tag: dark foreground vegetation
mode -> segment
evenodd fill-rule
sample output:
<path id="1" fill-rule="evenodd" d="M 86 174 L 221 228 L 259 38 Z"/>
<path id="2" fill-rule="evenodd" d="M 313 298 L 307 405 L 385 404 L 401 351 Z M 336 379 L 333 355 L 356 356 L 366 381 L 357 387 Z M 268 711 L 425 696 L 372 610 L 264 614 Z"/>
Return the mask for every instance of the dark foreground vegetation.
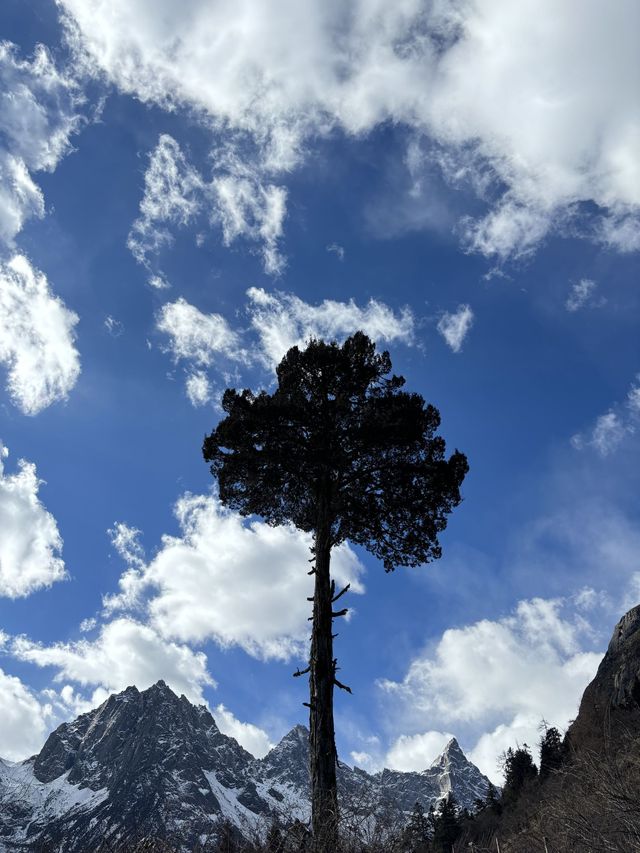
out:
<path id="1" fill-rule="evenodd" d="M 464 853 L 590 853 L 637 853 L 640 849 L 640 755 L 637 738 L 629 732 L 618 741 L 615 749 L 599 753 L 588 751 L 573 752 L 568 738 L 562 739 L 556 729 L 549 728 L 543 736 L 539 769 L 534 763 L 529 748 L 525 746 L 507 751 L 505 758 L 505 784 L 502 793 L 491 787 L 484 801 L 477 803 L 473 813 L 458 809 L 452 799 L 441 801 L 438 807 L 427 812 L 417 803 L 410 818 L 391 810 L 386 814 L 368 815 L 356 804 L 342 804 L 342 834 L 337 846 L 326 853 Z M 311 836 L 306 826 L 296 820 L 288 824 L 284 820 L 272 824 L 263 839 L 242 837 L 232 824 L 222 824 L 216 837 L 209 839 L 196 848 L 197 853 L 307 853 L 311 848 Z M 166 842 L 147 839 L 137 844 L 122 847 L 104 846 L 103 851 L 116 850 L 128 853 L 176 853 L 181 847 Z"/>

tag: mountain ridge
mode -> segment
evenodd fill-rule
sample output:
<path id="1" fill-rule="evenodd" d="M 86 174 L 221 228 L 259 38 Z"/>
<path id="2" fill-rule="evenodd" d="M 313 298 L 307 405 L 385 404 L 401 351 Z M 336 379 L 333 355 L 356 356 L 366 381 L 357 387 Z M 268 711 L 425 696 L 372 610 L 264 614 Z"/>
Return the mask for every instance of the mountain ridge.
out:
<path id="1" fill-rule="evenodd" d="M 187 851 L 212 839 L 223 822 L 229 822 L 242 834 L 255 833 L 275 819 L 307 821 L 310 812 L 308 769 L 308 729 L 298 723 L 261 759 L 255 758 L 233 738 L 222 733 L 209 710 L 175 694 L 162 680 L 141 692 L 135 686 L 110 696 L 97 708 L 55 728 L 38 754 L 18 764 L 0 760 L 0 851 L 40 849 L 71 853 L 97 850 L 105 839 L 113 850 L 144 837 L 161 838 Z M 414 773 L 384 769 L 373 775 L 340 762 L 338 774 L 342 800 L 369 814 L 391 803 L 399 813 L 409 813 L 417 800 L 426 807 L 452 791 L 462 806 L 485 794 L 488 781 L 466 757 L 453 738 L 430 767 Z"/>

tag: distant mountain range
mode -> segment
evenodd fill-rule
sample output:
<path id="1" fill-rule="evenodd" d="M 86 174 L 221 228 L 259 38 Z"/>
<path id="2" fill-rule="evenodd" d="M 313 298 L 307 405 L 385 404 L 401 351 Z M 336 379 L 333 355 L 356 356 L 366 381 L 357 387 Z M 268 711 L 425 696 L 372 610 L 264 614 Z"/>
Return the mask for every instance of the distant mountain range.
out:
<path id="1" fill-rule="evenodd" d="M 233 739 L 221 732 L 206 707 L 193 705 L 183 696 L 178 698 L 162 680 L 144 692 L 132 687 L 108 698 L 100 707 L 53 731 L 39 754 L 19 764 L 0 760 L 0 851 L 33 850 L 59 853 L 87 853 L 102 849 L 116 850 L 144 838 L 164 839 L 186 853 L 212 839 L 226 820 L 245 836 L 270 825 L 274 819 L 307 821 L 310 811 L 308 763 L 308 730 L 297 725 L 262 759 L 256 759 Z M 403 820 L 419 800 L 426 809 L 451 791 L 460 805 L 468 806 L 485 796 L 489 781 L 465 756 L 454 738 L 431 766 L 420 773 L 385 770 L 373 775 L 340 763 L 339 781 L 344 808 L 364 826 L 373 814 L 385 810 Z"/>

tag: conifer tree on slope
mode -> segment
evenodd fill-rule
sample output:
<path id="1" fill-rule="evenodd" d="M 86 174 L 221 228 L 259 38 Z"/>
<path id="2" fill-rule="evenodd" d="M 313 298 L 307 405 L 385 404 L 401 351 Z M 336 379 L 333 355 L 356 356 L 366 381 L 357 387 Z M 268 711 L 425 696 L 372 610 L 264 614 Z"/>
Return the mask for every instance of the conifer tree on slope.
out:
<path id="1" fill-rule="evenodd" d="M 338 814 L 333 706 L 334 687 L 350 690 L 336 678 L 337 662 L 333 655 L 332 621 L 348 612 L 333 606 L 349 587 L 337 592 L 330 575 L 331 549 L 346 540 L 368 549 L 391 572 L 396 566 L 416 566 L 441 556 L 438 534 L 445 528 L 448 514 L 461 502 L 460 487 L 468 468 L 466 457 L 456 450 L 447 460 L 444 441 L 436 432 L 440 424 L 439 412 L 418 394 L 403 391 L 404 378 L 392 375 L 388 352 L 377 353 L 374 342 L 359 331 L 341 345 L 312 339 L 304 351 L 295 346 L 286 353 L 277 369 L 278 386 L 273 393 L 225 390 L 222 403 L 226 416 L 204 441 L 203 454 L 219 484 L 220 501 L 246 516 L 256 514 L 275 526 L 289 522 L 313 535 L 313 568 L 314 582 L 311 650 L 308 669 L 310 689 L 310 764 L 314 850 L 325 852 L 336 848 Z"/>

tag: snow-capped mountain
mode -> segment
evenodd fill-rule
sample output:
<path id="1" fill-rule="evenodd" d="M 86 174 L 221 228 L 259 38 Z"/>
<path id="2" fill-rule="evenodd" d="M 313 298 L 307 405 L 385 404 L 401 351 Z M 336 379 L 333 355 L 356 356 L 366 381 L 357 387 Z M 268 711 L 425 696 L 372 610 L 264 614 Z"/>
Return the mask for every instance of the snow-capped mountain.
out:
<path id="1" fill-rule="evenodd" d="M 105 840 L 112 851 L 145 837 L 164 839 L 179 849 L 190 851 L 214 838 L 222 821 L 230 821 L 243 835 L 268 826 L 274 818 L 307 821 L 310 811 L 308 783 L 308 731 L 297 725 L 261 761 L 254 758 L 233 739 L 221 733 L 207 708 L 194 706 L 183 696 L 179 698 L 161 681 L 142 693 L 133 687 L 111 697 L 98 708 L 53 731 L 39 754 L 21 763 L 0 762 L 0 851 L 47 849 L 59 853 L 84 853 L 98 849 Z M 392 804 L 400 812 L 410 812 L 417 800 L 426 807 L 452 790 L 460 805 L 470 805 L 487 791 L 488 780 L 467 760 L 454 738 L 431 767 L 417 774 L 386 770 L 374 775 L 340 764 L 339 782 L 344 802 L 358 802 L 371 815 L 380 806 Z"/>

